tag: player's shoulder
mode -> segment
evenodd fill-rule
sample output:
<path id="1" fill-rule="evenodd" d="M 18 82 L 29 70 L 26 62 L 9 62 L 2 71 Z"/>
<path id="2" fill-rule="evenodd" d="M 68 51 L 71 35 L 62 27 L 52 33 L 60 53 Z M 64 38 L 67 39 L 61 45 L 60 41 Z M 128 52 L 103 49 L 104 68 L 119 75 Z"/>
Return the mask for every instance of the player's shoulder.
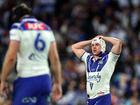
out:
<path id="1" fill-rule="evenodd" d="M 111 51 L 108 53 L 108 55 L 113 56 L 120 56 L 120 54 L 117 54 Z"/>
<path id="2" fill-rule="evenodd" d="M 39 24 L 41 25 L 46 27 L 44 28 L 48 31 L 52 31 L 51 27 L 49 25 L 42 21 L 38 20 L 38 24 Z"/>
<path id="3" fill-rule="evenodd" d="M 20 23 L 19 22 L 15 22 L 17 23 L 14 23 L 11 25 L 11 29 L 19 29 L 20 27 Z"/>
<path id="4" fill-rule="evenodd" d="M 86 60 L 84 59 L 89 60 L 92 56 L 92 54 L 88 52 L 84 52 L 80 59 L 82 60 Z"/>
<path id="5" fill-rule="evenodd" d="M 20 26 L 21 30 L 38 30 L 51 31 L 51 30 L 50 26 L 43 22 L 34 17 L 25 17 L 25 19 L 24 17 L 20 23 L 21 25 Z"/>
<path id="6" fill-rule="evenodd" d="M 121 54 L 116 54 L 112 52 L 108 52 L 110 53 L 108 55 L 110 60 L 113 61 L 117 61 L 120 55 Z"/>

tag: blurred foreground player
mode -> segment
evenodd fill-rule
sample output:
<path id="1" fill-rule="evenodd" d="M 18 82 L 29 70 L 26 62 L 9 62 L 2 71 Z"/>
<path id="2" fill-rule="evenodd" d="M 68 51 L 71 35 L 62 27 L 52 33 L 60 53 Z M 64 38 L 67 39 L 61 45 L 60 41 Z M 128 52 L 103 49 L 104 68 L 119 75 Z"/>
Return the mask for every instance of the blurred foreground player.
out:
<path id="1" fill-rule="evenodd" d="M 57 101 L 60 98 L 62 94 L 61 85 L 61 65 L 59 59 L 57 48 L 54 36 L 52 31 L 49 26 L 38 20 L 32 16 L 31 15 L 31 10 L 27 5 L 22 3 L 14 8 L 13 10 L 14 18 L 19 23 L 14 23 L 10 31 L 10 41 L 9 46 L 3 65 L 1 79 L 0 91 L 2 95 L 3 94 L 5 93 L 6 82 L 8 77 L 17 58 L 17 75 L 19 77 L 15 80 L 14 85 L 12 104 L 13 105 L 49 105 L 45 98 L 49 97 L 51 92 L 52 92 L 51 96 L 53 101 Z M 53 73 L 53 78 L 54 76 L 53 82 L 51 79 L 50 70 L 48 62 L 48 58 L 49 59 L 52 67 Z"/>
<path id="2" fill-rule="evenodd" d="M 120 55 L 122 48 L 122 41 L 116 38 L 111 37 L 107 37 L 100 35 L 99 35 L 92 39 L 93 40 L 82 41 L 72 45 L 72 50 L 78 58 L 82 60 L 85 63 L 86 67 L 86 85 L 88 98 L 87 102 L 87 105 L 111 105 L 110 85 L 110 80 L 115 68 L 116 63 Z M 108 42 L 110 42 L 112 44 L 112 48 L 110 52 L 108 53 L 105 52 L 106 48 L 106 44 L 105 41 Z M 84 46 L 85 47 L 90 45 L 91 47 L 92 53 L 89 53 L 84 50 Z"/>

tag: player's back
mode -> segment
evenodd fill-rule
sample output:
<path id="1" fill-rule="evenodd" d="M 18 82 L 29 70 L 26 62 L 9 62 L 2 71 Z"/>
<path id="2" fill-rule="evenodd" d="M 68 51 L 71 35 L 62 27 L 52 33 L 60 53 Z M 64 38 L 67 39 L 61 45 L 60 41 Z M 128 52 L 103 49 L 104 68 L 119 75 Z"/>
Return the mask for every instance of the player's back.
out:
<path id="1" fill-rule="evenodd" d="M 51 42 L 55 40 L 54 37 L 54 36 L 50 28 L 45 24 L 32 17 L 24 18 L 23 18 L 16 30 L 19 35 L 20 46 L 19 51 L 17 58 L 17 67 L 18 75 L 21 77 L 27 77 L 39 75 L 45 74 L 49 74 L 49 70 L 48 63 L 47 58 L 48 60 L 48 55 L 50 47 Z"/>

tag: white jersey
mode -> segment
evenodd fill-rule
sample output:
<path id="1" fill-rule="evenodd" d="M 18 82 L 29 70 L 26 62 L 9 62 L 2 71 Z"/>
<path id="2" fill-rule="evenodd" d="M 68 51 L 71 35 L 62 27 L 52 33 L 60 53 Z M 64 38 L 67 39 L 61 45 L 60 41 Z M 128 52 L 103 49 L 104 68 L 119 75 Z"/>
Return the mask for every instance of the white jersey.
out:
<path id="1" fill-rule="evenodd" d="M 20 45 L 19 51 L 17 55 L 17 68 L 18 76 L 21 77 L 29 77 L 46 74 L 50 74 L 50 72 L 48 62 L 48 54 L 50 47 L 51 42 L 56 40 L 55 39 L 53 33 L 49 27 L 45 24 L 32 17 L 25 17 L 20 21 L 22 22 L 18 23 L 13 24 L 13 25 L 10 31 L 10 40 L 14 40 L 19 41 Z"/>
<path id="2" fill-rule="evenodd" d="M 89 99 L 92 99 L 102 95 L 109 94 L 110 92 L 110 80 L 115 68 L 116 63 L 119 57 L 119 55 L 117 55 L 111 52 L 109 54 L 105 54 L 105 53 L 101 55 L 99 59 L 95 61 L 93 60 L 93 56 L 89 53 L 85 52 L 81 59 L 81 60 L 85 62 L 86 68 L 86 81 L 87 79 L 86 86 L 87 94 L 89 95 Z"/>

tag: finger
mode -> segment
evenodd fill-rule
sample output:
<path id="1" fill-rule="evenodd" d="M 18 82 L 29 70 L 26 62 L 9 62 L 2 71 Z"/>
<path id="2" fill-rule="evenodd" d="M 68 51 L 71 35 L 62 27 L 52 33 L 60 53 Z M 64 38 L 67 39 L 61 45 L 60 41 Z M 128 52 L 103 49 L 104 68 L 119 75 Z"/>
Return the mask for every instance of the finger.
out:
<path id="1" fill-rule="evenodd" d="M 0 89 L 0 94 L 3 94 L 3 90 L 4 90 L 2 86 Z"/>
<path id="2" fill-rule="evenodd" d="M 52 101 L 56 102 L 62 97 L 59 95 L 56 95 L 52 96 Z"/>
<path id="3" fill-rule="evenodd" d="M 60 93 L 52 93 L 52 99 L 55 103 L 56 102 L 62 97 L 62 94 Z"/>
<path id="4" fill-rule="evenodd" d="M 0 95 L 5 96 L 7 96 L 8 90 L 7 90 L 3 87 L 2 86 L 0 93 Z"/>
<path id="5" fill-rule="evenodd" d="M 4 90 L 3 89 L 0 93 L 0 95 L 4 95 L 3 96 L 6 94 Z"/>

